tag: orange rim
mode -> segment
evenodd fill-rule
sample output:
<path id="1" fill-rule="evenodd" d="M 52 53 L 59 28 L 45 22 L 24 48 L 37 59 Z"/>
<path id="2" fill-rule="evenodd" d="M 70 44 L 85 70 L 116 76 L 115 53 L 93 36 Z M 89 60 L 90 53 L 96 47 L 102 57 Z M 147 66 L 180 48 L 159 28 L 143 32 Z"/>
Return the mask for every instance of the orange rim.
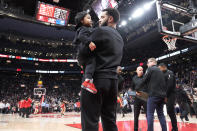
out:
<path id="1" fill-rule="evenodd" d="M 166 40 L 167 41 L 168 41 L 177 40 L 177 38 L 170 38 L 168 37 L 170 36 L 166 35 L 161 38 Z M 166 38 L 168 38 L 170 39 L 167 40 Z"/>

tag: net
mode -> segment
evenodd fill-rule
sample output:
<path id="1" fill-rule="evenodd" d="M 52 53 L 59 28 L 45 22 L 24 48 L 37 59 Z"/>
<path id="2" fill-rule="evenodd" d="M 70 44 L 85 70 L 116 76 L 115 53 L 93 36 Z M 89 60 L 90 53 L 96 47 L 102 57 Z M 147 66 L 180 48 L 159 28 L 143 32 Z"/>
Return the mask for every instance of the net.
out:
<path id="1" fill-rule="evenodd" d="M 42 94 L 38 94 L 38 97 L 41 98 Z"/>
<path id="2" fill-rule="evenodd" d="M 166 35 L 162 37 L 162 39 L 166 44 L 168 48 L 169 51 L 172 51 L 176 49 L 176 44 L 175 46 L 177 39 L 178 38 L 174 38 L 167 35 Z"/>

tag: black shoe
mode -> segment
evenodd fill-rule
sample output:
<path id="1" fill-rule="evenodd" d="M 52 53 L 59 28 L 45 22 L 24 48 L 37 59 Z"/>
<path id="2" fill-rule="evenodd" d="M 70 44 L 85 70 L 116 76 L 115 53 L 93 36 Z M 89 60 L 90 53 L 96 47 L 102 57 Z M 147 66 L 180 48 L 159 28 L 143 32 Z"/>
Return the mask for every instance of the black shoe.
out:
<path id="1" fill-rule="evenodd" d="M 189 121 L 188 117 L 186 115 L 185 120 L 188 121 Z"/>
<path id="2" fill-rule="evenodd" d="M 183 120 L 183 116 L 180 116 L 180 119 L 183 121 L 181 122 L 185 122 Z"/>
<path id="3" fill-rule="evenodd" d="M 174 128 L 170 131 L 178 131 L 178 129 L 174 129 Z"/>

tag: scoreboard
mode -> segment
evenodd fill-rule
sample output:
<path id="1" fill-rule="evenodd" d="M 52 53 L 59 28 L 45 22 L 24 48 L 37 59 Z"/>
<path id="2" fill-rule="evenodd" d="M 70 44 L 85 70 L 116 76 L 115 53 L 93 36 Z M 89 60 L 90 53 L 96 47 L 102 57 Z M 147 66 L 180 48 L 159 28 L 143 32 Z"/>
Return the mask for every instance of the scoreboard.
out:
<path id="1" fill-rule="evenodd" d="M 92 6 L 92 10 L 93 8 L 98 17 L 100 17 L 100 15 L 103 9 L 110 8 L 108 7 L 113 8 L 117 8 L 118 4 L 116 0 L 97 0 L 93 2 L 91 6 Z"/>
<path id="2" fill-rule="evenodd" d="M 65 26 L 68 22 L 68 20 L 70 12 L 68 9 L 63 8 L 53 5 L 47 4 L 42 2 L 38 2 L 37 11 L 36 19 L 40 21 L 41 21 L 54 24 Z"/>

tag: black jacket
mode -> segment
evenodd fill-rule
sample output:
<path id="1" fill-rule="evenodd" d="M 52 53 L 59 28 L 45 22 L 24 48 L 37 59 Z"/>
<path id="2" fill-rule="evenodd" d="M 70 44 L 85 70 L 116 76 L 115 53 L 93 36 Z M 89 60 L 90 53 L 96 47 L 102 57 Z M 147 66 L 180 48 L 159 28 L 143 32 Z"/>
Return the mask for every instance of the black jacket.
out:
<path id="1" fill-rule="evenodd" d="M 108 26 L 102 26 L 104 27 L 99 27 L 94 30 L 91 36 L 91 41 L 95 43 L 96 45 L 96 50 L 94 51 L 95 55 L 96 63 L 96 68 L 94 77 L 101 78 L 108 78 L 117 79 L 117 75 L 116 70 L 118 65 L 119 67 L 122 58 L 123 52 L 123 48 L 124 44 L 123 40 L 121 36 L 116 29 L 113 28 Z"/>
<path id="2" fill-rule="evenodd" d="M 90 36 L 94 29 L 89 27 L 81 26 L 83 27 L 78 28 L 76 32 L 75 37 L 72 43 L 76 46 L 77 51 L 77 55 L 76 57 L 79 63 L 79 65 L 83 65 L 84 66 L 86 64 L 90 57 L 92 57 L 93 53 L 93 52 L 90 51 L 89 47 L 90 41 L 91 43 Z"/>
<path id="3" fill-rule="evenodd" d="M 143 87 L 139 89 L 138 89 L 140 84 L 142 83 L 143 77 L 142 75 L 142 77 L 138 77 L 136 74 L 132 79 L 132 85 L 131 86 L 132 90 L 136 91 L 140 91 L 147 92 L 147 90 L 148 90 L 146 85 L 143 85 Z"/>
<path id="4" fill-rule="evenodd" d="M 167 69 L 164 73 L 165 81 L 166 81 L 167 93 L 167 97 L 169 97 L 171 95 L 175 95 L 176 91 L 176 80 L 174 75 L 172 71 L 168 70 Z"/>
<path id="5" fill-rule="evenodd" d="M 146 83 L 148 87 L 148 92 L 149 96 L 153 96 L 165 98 L 166 96 L 166 84 L 164 75 L 162 71 L 156 66 L 152 66 L 147 69 L 141 84 L 140 83 L 139 88 L 142 88 Z"/>

